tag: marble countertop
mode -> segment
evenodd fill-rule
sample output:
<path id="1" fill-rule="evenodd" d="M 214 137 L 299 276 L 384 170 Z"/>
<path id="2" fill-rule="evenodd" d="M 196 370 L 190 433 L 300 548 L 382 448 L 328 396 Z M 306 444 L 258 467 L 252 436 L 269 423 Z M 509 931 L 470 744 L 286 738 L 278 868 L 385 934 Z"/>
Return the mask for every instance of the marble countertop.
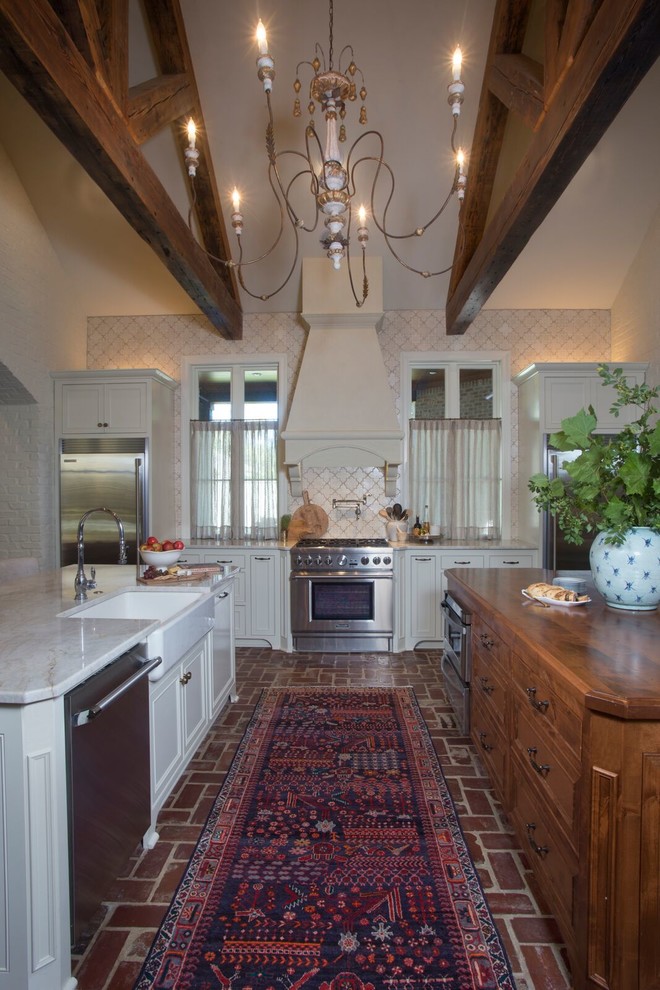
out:
<path id="1" fill-rule="evenodd" d="M 24 705 L 56 697 L 67 692 L 120 655 L 144 640 L 161 623 L 153 620 L 104 619 L 60 617 L 59 613 L 75 608 L 81 603 L 75 602 L 73 584 L 77 567 L 73 565 L 4 583 L 0 589 L 0 704 Z M 98 600 L 102 595 L 136 587 L 152 593 L 147 585 L 137 584 L 135 566 L 96 565 L 97 590 L 88 592 L 88 602 Z M 213 575 L 205 580 L 177 584 L 176 588 L 191 587 L 213 594 L 224 581 L 233 580 L 234 572 L 224 575 Z"/>
<path id="2" fill-rule="evenodd" d="M 538 548 L 531 543 L 514 539 L 488 540 L 489 539 L 467 541 L 463 540 L 448 540 L 441 537 L 431 537 L 430 541 L 423 541 L 413 539 L 389 542 L 390 548 L 400 550 L 430 546 L 439 548 L 474 550 L 481 549 L 500 550 L 534 550 Z M 186 545 L 186 550 L 193 552 L 208 550 L 233 549 L 256 549 L 289 550 L 296 545 L 297 540 L 283 541 L 279 540 L 215 542 L 210 540 L 202 541 L 189 541 Z M 373 533 L 359 536 L 365 539 L 382 539 L 384 534 L 380 533 L 375 537 Z M 345 537 L 326 534 L 322 539 L 341 539 Z"/>

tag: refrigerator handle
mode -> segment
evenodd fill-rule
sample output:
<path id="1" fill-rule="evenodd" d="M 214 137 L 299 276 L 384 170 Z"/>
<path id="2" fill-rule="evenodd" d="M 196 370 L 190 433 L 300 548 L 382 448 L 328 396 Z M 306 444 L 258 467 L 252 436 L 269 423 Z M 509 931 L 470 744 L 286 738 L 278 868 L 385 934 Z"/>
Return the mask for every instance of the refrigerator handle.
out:
<path id="1" fill-rule="evenodd" d="M 136 578 L 140 578 L 140 554 L 139 547 L 144 541 L 142 512 L 143 504 L 143 462 L 141 458 L 135 458 L 135 488 L 136 508 L 135 512 L 136 526 Z"/>

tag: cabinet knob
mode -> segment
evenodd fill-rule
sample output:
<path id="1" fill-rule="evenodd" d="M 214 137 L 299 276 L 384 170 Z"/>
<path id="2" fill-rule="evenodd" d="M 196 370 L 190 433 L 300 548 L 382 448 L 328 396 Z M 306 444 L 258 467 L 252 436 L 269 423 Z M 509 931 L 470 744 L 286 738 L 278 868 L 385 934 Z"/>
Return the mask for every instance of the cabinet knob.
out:
<path id="1" fill-rule="evenodd" d="M 480 640 L 482 644 L 485 648 L 490 650 L 495 646 L 495 642 L 484 633 L 480 633 Z"/>
<path id="2" fill-rule="evenodd" d="M 495 689 L 495 686 L 493 684 L 489 684 L 487 677 L 482 676 L 480 679 L 481 686 L 483 691 L 488 694 L 492 693 Z"/>
<path id="3" fill-rule="evenodd" d="M 528 835 L 528 840 L 530 845 L 534 852 L 542 858 L 549 852 L 549 847 L 540 845 L 534 840 L 533 834 L 536 828 L 536 823 L 527 823 L 526 828 Z"/>
<path id="4" fill-rule="evenodd" d="M 180 684 L 183 686 L 187 685 L 189 681 L 190 681 L 192 677 L 192 673 L 188 670 L 180 679 Z"/>
<path id="5" fill-rule="evenodd" d="M 528 747 L 527 751 L 529 755 L 531 765 L 536 772 L 543 777 L 547 776 L 551 768 L 551 766 L 547 764 L 539 764 L 534 758 L 537 752 L 537 747 Z"/>
<path id="6" fill-rule="evenodd" d="M 526 690 L 531 706 L 541 713 L 545 713 L 550 704 L 549 700 L 537 701 L 536 698 L 536 688 L 527 687 Z"/>
<path id="7" fill-rule="evenodd" d="M 486 742 L 487 734 L 483 732 L 479 732 L 479 738 L 481 746 L 485 751 L 489 752 L 493 750 L 493 745 Z"/>

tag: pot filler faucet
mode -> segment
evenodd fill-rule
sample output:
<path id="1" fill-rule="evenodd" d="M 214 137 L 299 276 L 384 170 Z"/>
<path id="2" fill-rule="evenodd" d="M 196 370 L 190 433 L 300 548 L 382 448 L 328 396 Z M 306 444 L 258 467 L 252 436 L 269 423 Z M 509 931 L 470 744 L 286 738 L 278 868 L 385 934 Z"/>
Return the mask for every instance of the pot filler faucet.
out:
<path id="1" fill-rule="evenodd" d="M 77 533 L 77 571 L 74 581 L 75 601 L 87 601 L 86 589 L 95 587 L 94 572 L 92 568 L 92 580 L 87 579 L 84 570 L 84 525 L 89 516 L 98 512 L 108 513 L 114 518 L 119 534 L 119 555 L 118 564 L 127 564 L 127 551 L 123 523 L 119 516 L 112 510 L 106 507 L 99 507 L 88 510 L 84 513 L 79 521 Z"/>

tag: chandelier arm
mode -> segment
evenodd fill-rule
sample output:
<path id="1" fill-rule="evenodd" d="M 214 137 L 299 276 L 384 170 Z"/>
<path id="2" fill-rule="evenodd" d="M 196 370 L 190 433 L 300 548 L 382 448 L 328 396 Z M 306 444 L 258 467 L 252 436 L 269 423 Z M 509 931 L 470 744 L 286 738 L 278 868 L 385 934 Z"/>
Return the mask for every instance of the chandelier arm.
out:
<path id="1" fill-rule="evenodd" d="M 362 291 L 362 298 L 360 299 L 357 294 L 355 289 L 351 264 L 350 245 L 350 236 L 347 236 L 346 251 L 346 257 L 349 280 L 352 293 L 357 308 L 361 308 L 364 304 L 368 295 L 368 280 L 366 272 L 366 253 L 363 247 L 362 254 L 363 284 Z M 349 214 L 349 222 L 347 234 L 350 234 L 351 218 Z"/>
<path id="2" fill-rule="evenodd" d="M 294 255 L 291 266 L 288 273 L 279 286 L 269 293 L 262 294 L 253 292 L 248 288 L 244 281 L 242 269 L 250 264 L 254 264 L 256 261 L 246 262 L 242 262 L 242 244 L 239 237 L 239 259 L 234 265 L 236 269 L 239 282 L 242 288 L 250 297 L 263 301 L 267 301 L 271 298 L 279 293 L 287 284 L 290 280 L 297 264 L 299 253 L 299 236 L 297 227 L 292 225 L 295 241 L 295 248 Z M 281 230 L 276 241 L 266 254 L 268 254 L 273 250 L 280 238 L 282 232 Z M 280 203 L 280 208 L 283 216 L 282 208 Z"/>

